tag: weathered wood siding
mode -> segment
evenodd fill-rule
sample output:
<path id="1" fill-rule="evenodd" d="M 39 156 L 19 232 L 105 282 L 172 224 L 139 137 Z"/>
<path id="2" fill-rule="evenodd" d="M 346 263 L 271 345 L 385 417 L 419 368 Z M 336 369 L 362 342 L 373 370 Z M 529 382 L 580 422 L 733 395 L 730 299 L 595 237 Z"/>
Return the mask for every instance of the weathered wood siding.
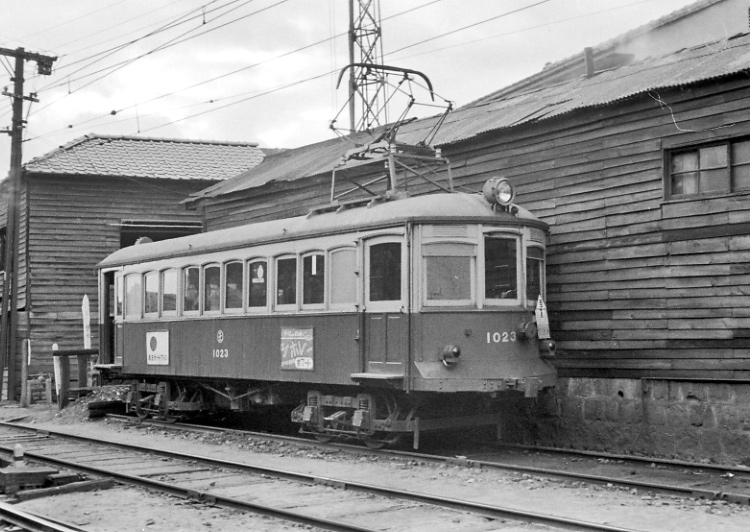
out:
<path id="1" fill-rule="evenodd" d="M 52 362 L 51 353 L 52 344 L 57 343 L 61 349 L 83 347 L 81 302 L 84 294 L 88 295 L 91 307 L 92 329 L 92 344 L 97 346 L 98 295 L 96 265 L 106 256 L 120 247 L 120 224 L 123 219 L 189 221 L 200 221 L 200 215 L 194 211 L 188 211 L 179 202 L 192 193 L 208 186 L 212 182 L 145 179 L 130 179 L 31 175 L 28 180 L 30 213 L 28 258 L 30 265 L 30 336 L 32 343 L 32 371 L 51 371 Z"/>
<path id="2" fill-rule="evenodd" d="M 649 95 L 483 136 L 457 144 L 443 146 L 443 154 L 452 159 L 455 184 L 478 192 L 488 177 L 500 174 L 511 178 L 519 190 L 518 202 L 552 225 L 548 265 L 548 302 L 553 320 L 554 337 L 559 341 L 558 367 L 562 376 L 651 377 L 750 378 L 750 194 L 737 194 L 665 202 L 663 193 L 664 149 L 722 138 L 750 135 L 750 83 L 743 78 L 684 89 L 654 91 Z M 327 202 L 328 190 L 324 177 L 287 184 L 276 184 L 217 199 L 205 207 L 206 224 L 209 230 L 259 219 L 304 213 L 309 207 Z"/>

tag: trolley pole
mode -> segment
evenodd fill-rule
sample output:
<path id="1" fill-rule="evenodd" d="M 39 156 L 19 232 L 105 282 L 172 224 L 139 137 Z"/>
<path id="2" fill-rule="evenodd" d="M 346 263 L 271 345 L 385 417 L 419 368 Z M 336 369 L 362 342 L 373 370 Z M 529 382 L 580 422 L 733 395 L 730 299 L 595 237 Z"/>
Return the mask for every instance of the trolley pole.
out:
<path id="1" fill-rule="evenodd" d="M 8 177 L 8 202 L 6 215 L 5 276 L 3 280 L 0 323 L 0 396 L 2 396 L 3 376 L 6 365 L 10 368 L 8 382 L 8 399 L 13 397 L 13 383 L 11 378 L 14 358 L 17 348 L 17 332 L 18 318 L 17 314 L 18 288 L 17 274 L 18 264 L 19 217 L 22 170 L 22 147 L 24 122 L 23 117 L 23 100 L 37 102 L 33 96 L 24 96 L 24 69 L 25 61 L 36 61 L 39 75 L 51 75 L 52 63 L 58 58 L 27 52 L 23 48 L 13 49 L 0 48 L 0 55 L 15 58 L 13 93 L 3 90 L 2 95 L 12 97 L 12 114 L 11 129 L 2 131 L 11 135 L 11 152 L 10 171 Z"/>

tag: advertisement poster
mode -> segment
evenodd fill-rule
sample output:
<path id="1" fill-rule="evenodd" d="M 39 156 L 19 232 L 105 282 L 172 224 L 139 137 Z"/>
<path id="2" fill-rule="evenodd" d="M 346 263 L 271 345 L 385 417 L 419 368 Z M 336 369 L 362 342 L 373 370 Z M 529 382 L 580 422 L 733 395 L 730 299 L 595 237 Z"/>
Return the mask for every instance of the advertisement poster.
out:
<path id="1" fill-rule="evenodd" d="M 310 371 L 314 370 L 313 328 L 281 328 L 281 370 L 297 370 Z"/>

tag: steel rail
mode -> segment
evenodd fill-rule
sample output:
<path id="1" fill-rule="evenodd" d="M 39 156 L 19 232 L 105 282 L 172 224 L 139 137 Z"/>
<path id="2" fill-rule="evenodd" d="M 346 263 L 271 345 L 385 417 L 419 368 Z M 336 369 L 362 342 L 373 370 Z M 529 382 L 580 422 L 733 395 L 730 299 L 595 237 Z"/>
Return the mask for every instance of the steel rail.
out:
<path id="1" fill-rule="evenodd" d="M 422 493 L 410 492 L 381 486 L 289 471 L 281 469 L 245 464 L 198 455 L 181 453 L 115 442 L 105 441 L 43 429 L 39 429 L 0 422 L 1 426 L 53 435 L 59 438 L 114 447 L 127 450 L 194 462 L 295 481 L 306 484 L 321 485 L 448 508 L 494 519 L 511 519 L 524 522 L 532 522 L 566 530 L 606 532 L 638 532 L 632 529 L 513 508 L 505 507 Z M 189 490 L 167 483 L 123 473 L 112 472 L 96 467 L 71 462 L 26 451 L 24 455 L 40 462 L 62 466 L 96 475 L 108 476 L 123 482 L 157 490 L 181 497 L 288 520 L 336 531 L 351 532 L 372 532 L 372 530 L 338 522 L 310 517 L 299 513 L 216 495 L 206 491 Z M 0 446 L 7 451 L 7 447 Z"/>
<path id="2" fill-rule="evenodd" d="M 22 510 L 6 503 L 0 502 L 0 521 L 3 521 L 30 532 L 86 532 L 86 529 L 58 523 L 51 520 Z"/>
<path id="3" fill-rule="evenodd" d="M 548 468 L 511 464 L 507 463 L 418 453 L 413 451 L 381 450 L 368 449 L 360 446 L 341 443 L 323 443 L 301 438 L 238 430 L 187 424 L 174 424 L 162 423 L 155 420 L 147 420 L 158 426 L 182 428 L 216 433 L 227 432 L 273 440 L 298 443 L 321 447 L 332 447 L 343 450 L 387 457 L 395 456 L 429 462 L 445 463 L 470 467 L 501 470 L 542 476 L 572 481 L 583 481 L 599 485 L 614 485 L 622 487 L 643 489 L 664 494 L 669 494 L 687 497 L 714 500 L 725 500 L 746 505 L 750 505 L 750 494 L 726 492 L 721 490 L 704 489 L 602 475 L 572 472 Z M 667 465 L 700 469 L 705 467 L 701 464 L 641 459 L 636 461 L 662 463 Z M 628 456 L 610 455 L 584 451 L 574 451 L 570 454 L 581 454 L 585 456 L 629 460 Z M 750 473 L 750 469 L 742 468 L 726 468 L 717 466 L 705 468 L 723 471 L 735 471 L 741 473 Z M 117 419 L 132 420 L 129 416 L 116 416 Z M 526 448 L 523 446 L 509 445 L 508 447 Z M 541 448 L 529 448 L 541 451 Z M 557 450 L 562 454 L 566 450 Z"/>

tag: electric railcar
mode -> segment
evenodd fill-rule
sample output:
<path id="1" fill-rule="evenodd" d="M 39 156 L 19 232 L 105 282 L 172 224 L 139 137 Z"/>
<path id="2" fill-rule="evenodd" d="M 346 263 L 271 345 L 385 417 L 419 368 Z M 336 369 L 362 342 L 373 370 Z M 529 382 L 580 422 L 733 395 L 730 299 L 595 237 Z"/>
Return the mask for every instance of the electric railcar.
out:
<path id="1" fill-rule="evenodd" d="M 529 398 L 555 383 L 556 373 L 549 359 L 555 354 L 544 312 L 546 224 L 515 204 L 509 182 L 495 179 L 486 186 L 484 194 L 442 193 L 411 197 L 393 196 L 362 205 L 128 247 L 113 253 L 100 264 L 101 349 L 114 363 L 103 367 L 131 380 L 127 408 L 140 416 L 154 415 L 173 419 L 208 410 L 256 411 L 258 405 L 289 405 L 292 421 L 319 439 L 338 437 L 357 438 L 374 447 L 389 444 L 403 434 L 413 435 L 415 448 L 423 431 L 498 423 L 503 398 L 522 394 Z"/>

